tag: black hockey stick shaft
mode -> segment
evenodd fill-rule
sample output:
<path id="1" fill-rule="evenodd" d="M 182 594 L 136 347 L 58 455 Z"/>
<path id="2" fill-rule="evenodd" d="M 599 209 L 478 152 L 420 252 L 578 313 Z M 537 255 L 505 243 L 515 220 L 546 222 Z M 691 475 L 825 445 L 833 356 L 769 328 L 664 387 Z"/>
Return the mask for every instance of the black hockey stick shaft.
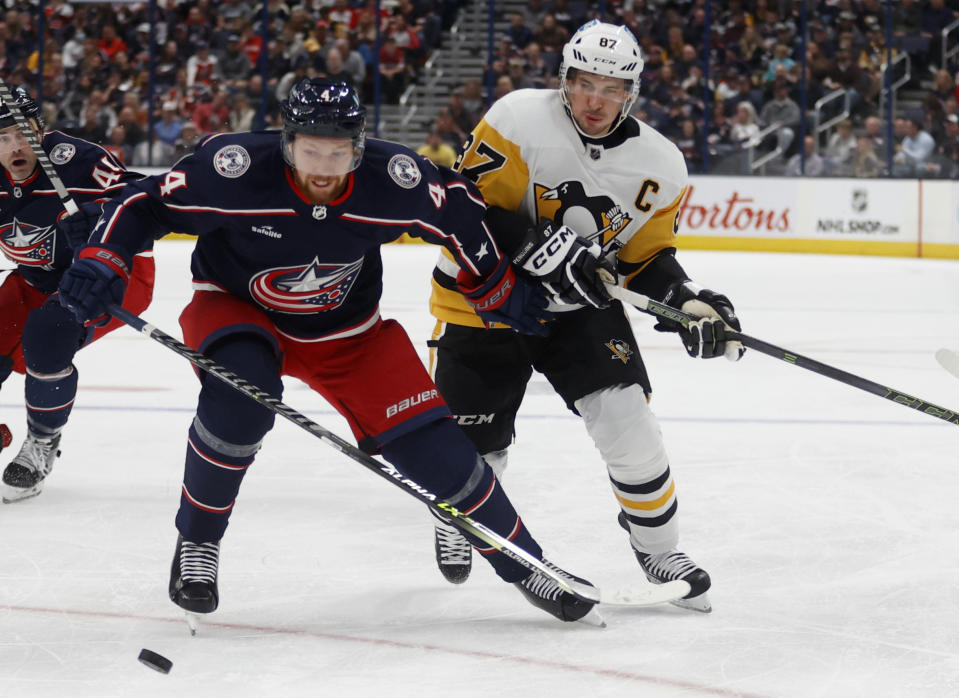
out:
<path id="1" fill-rule="evenodd" d="M 466 532 L 471 534 L 525 567 L 549 578 L 564 590 L 584 600 L 599 603 L 599 592 L 595 588 L 581 585 L 573 587 L 570 582 L 547 567 L 537 558 L 481 523 L 474 520 L 414 481 L 404 476 L 388 463 L 379 461 L 266 392 L 150 324 L 140 317 L 112 303 L 107 308 L 109 313 L 126 324 L 185 358 L 202 370 L 224 382 L 237 391 L 317 437 L 346 456 L 422 502 Z"/>
<path id="2" fill-rule="evenodd" d="M 77 213 L 79 209 L 76 203 L 70 195 L 42 146 L 28 120 L 19 107 L 8 85 L 0 77 L 0 98 L 7 107 L 38 160 L 40 166 L 52 184 L 66 211 L 68 216 Z"/>
<path id="3" fill-rule="evenodd" d="M 742 333 L 727 332 L 727 337 L 739 341 L 745 346 L 766 355 L 862 390 L 893 402 L 954 424 L 959 425 L 959 413 L 939 406 L 895 389 L 823 363 Z M 687 328 L 691 322 L 696 322 L 698 318 L 612 283 L 607 278 L 606 286 L 611 296 L 619 299 L 649 314 L 676 322 Z"/>

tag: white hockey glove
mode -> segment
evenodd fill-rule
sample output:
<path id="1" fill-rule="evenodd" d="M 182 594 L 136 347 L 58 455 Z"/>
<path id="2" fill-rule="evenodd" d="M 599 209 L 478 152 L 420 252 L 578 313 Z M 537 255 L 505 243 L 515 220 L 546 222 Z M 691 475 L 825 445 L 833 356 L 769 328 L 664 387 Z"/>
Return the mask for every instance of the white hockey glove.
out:
<path id="1" fill-rule="evenodd" d="M 612 264 L 602 256 L 600 245 L 588 243 L 567 226 L 558 226 L 543 218 L 538 225 L 530 230 L 513 261 L 514 265 L 541 282 L 557 304 L 581 305 L 604 309 L 610 305 L 610 296 L 598 274 L 599 269 L 604 268 L 615 274 Z"/>
<path id="2" fill-rule="evenodd" d="M 662 318 L 653 329 L 666 332 L 677 331 L 689 355 L 695 358 L 715 358 L 722 355 L 731 361 L 737 361 L 743 356 L 745 349 L 741 342 L 727 339 L 727 330 L 741 332 L 741 326 L 732 304 L 726 296 L 701 287 L 690 281 L 676 282 L 670 286 L 662 302 L 701 319 L 685 328 L 679 324 Z"/>

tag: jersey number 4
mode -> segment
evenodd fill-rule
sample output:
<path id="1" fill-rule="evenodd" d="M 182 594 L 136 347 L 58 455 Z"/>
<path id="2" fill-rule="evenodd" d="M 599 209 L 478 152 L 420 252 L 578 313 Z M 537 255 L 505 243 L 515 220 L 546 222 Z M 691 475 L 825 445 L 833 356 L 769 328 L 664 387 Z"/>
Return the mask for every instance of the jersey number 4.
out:
<path id="1" fill-rule="evenodd" d="M 497 151 L 485 141 L 481 141 L 474 150 L 472 148 L 475 136 L 470 134 L 457 161 L 453 167 L 471 181 L 477 182 L 481 176 L 489 172 L 497 170 L 503 167 L 507 161 L 507 157 Z M 485 160 L 474 165 L 460 168 L 464 157 L 471 152 L 478 158 L 485 158 Z"/>
<path id="2" fill-rule="evenodd" d="M 116 164 L 107 156 L 103 156 L 94 167 L 91 174 L 92 177 L 102 189 L 106 189 L 118 183 L 121 179 L 123 175 L 123 169 Z"/>

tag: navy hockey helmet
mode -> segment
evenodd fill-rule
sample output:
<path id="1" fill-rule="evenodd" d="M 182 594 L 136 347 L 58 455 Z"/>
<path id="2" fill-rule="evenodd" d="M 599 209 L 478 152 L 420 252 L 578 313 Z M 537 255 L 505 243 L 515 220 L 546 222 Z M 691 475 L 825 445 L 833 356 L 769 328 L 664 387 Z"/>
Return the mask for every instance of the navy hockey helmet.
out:
<path id="1" fill-rule="evenodd" d="M 349 171 L 356 169 L 361 161 L 365 147 L 366 129 L 366 110 L 354 88 L 345 82 L 335 82 L 325 78 L 304 78 L 291 88 L 288 98 L 280 104 L 283 122 L 282 141 L 283 154 L 287 163 L 294 168 L 293 143 L 297 134 L 309 135 L 330 138 L 351 138 L 353 145 L 353 161 Z"/>
<path id="2" fill-rule="evenodd" d="M 36 121 L 38 127 L 42 129 L 44 125 L 38 104 L 30 95 L 24 87 L 20 86 L 14 86 L 10 90 L 14 98 L 14 103 L 28 120 L 32 119 Z M 4 102 L 0 101 L 0 130 L 16 124 L 15 118 L 8 105 Z"/>

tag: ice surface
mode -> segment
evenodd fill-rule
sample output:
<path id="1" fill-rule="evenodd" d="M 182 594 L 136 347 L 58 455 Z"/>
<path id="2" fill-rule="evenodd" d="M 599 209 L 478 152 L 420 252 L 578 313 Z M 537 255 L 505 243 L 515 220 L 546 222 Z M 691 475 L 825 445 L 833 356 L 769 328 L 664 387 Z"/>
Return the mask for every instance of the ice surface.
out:
<path id="1" fill-rule="evenodd" d="M 737 364 L 689 359 L 674 336 L 652 331 L 653 319 L 636 313 L 633 319 L 656 390 L 653 406 L 661 421 L 681 502 L 682 547 L 713 576 L 711 616 L 666 607 L 649 610 L 605 609 L 606 629 L 559 623 L 529 605 L 481 562 L 465 586 L 449 586 L 434 568 L 431 524 L 423 506 L 281 418 L 245 481 L 221 554 L 221 606 L 192 638 L 182 615 L 165 596 L 186 437 L 198 389 L 190 366 L 175 354 L 126 328 L 79 354 L 80 391 L 59 460 L 40 497 L 0 508 L 0 697 L 193 696 L 471 696 L 575 698 L 598 696 L 905 697 L 959 696 L 959 510 L 958 427 L 751 351 Z M 683 251 L 681 259 L 695 280 L 730 296 L 750 334 L 935 403 L 959 409 L 959 382 L 934 362 L 937 347 L 959 348 L 959 266 L 949 261 Z M 580 423 L 538 377 L 533 380 L 518 423 L 519 436 L 505 479 L 507 489 L 553 561 L 604 586 L 641 584 L 641 575 L 620 528 L 604 468 Z M 433 324 L 425 308 L 435 248 L 409 245 L 385 248 L 386 286 L 382 312 L 403 322 L 422 351 Z M 189 293 L 188 243 L 163 241 L 157 246 L 158 286 L 147 320 L 178 337 L 177 316 Z M 288 380 L 284 401 L 347 438 L 345 422 L 301 383 Z M 23 439 L 22 378 L 13 376 L 0 394 L 0 418 L 14 430 L 14 445 L 0 457 L 5 463 Z M 144 646 L 175 663 L 168 677 L 151 671 L 136 660 Z"/>

